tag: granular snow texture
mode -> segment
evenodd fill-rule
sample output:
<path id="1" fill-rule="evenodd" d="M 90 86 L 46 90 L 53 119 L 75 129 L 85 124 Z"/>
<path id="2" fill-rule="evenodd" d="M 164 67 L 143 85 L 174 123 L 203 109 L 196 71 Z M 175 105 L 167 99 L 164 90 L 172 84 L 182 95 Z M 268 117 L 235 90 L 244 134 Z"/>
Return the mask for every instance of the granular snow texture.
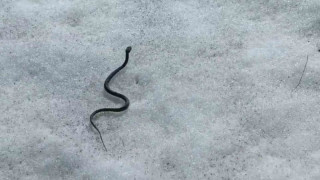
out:
<path id="1" fill-rule="evenodd" d="M 167 0 L 108 0 L 0 0 L 0 177 L 4 180 L 44 180 L 48 179 L 121 180 L 203 179 L 224 180 L 320 180 L 320 0 L 198 0 L 173 1 Z M 104 150 L 97 132 L 90 126 L 89 117 L 94 110 L 104 107 L 119 107 L 122 102 L 105 94 L 103 87 L 104 78 L 124 61 L 125 49 L 129 45 L 133 47 L 128 65 L 112 82 L 111 87 L 129 97 L 131 103 L 128 111 L 121 113 L 103 113 L 95 119 L 109 151 Z M 301 76 L 308 55 L 309 61 L 299 86 L 295 89 Z"/>

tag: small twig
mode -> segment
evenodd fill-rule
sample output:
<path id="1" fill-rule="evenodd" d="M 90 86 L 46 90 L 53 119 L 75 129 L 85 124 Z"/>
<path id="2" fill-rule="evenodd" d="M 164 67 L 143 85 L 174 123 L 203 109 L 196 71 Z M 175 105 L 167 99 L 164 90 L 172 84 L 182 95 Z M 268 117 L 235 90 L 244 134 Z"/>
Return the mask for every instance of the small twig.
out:
<path id="1" fill-rule="evenodd" d="M 298 84 L 297 85 L 294 89 L 296 89 L 300 84 L 306 69 L 308 61 L 308 55 L 307 58 L 303 71 Z"/>

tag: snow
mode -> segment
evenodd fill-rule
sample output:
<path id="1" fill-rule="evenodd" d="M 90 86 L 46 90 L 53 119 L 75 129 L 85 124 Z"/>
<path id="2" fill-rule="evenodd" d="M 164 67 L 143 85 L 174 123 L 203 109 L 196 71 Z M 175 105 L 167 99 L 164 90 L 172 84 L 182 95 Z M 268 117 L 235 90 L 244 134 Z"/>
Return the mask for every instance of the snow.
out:
<path id="1" fill-rule="evenodd" d="M 74 179 L 107 180 L 138 179 L 228 179 L 251 180 L 264 179 L 313 180 L 320 179 L 320 112 L 319 80 L 320 70 L 320 39 L 320 0 L 261 0 L 171 1 L 167 0 L 155 1 L 130 0 L 126 1 L 80 0 L 51 1 L 45 0 L 0 0 L 0 7 L 0 175 L 1 179 Z M 98 108 L 120 106 L 122 102 L 106 94 L 103 89 L 103 83 L 108 74 L 124 62 L 125 48 L 130 45 L 132 49 L 128 66 L 118 75 L 111 85 L 113 89 L 127 95 L 131 103 L 128 111 L 121 113 L 107 113 L 97 116 L 96 121 L 108 149 L 104 151 L 97 132 L 89 125 L 89 115 Z M 309 60 L 300 85 L 295 89 L 303 70 L 308 55 Z"/>

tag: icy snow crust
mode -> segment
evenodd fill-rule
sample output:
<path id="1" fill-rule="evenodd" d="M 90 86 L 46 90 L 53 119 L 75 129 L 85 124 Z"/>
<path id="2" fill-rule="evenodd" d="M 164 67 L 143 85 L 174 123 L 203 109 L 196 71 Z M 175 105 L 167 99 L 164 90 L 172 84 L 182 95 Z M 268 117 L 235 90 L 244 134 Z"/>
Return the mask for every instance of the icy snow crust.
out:
<path id="1" fill-rule="evenodd" d="M 320 60 L 320 0 L 254 0 L 178 1 L 160 0 L 154 1 L 132 0 L 115 1 L 91 0 L 67 0 L 63 1 L 35 0 L 0 0 L 0 175 L 1 179 L 43 180 L 47 179 L 134 180 L 188 179 L 279 180 L 320 180 Z M 89 114 L 99 108 L 120 106 L 121 101 L 109 97 L 103 90 L 103 82 L 110 72 L 119 66 L 124 61 L 125 49 L 129 44 L 133 47 L 129 64 L 112 82 L 111 87 L 129 97 L 131 104 L 127 113 L 108 113 L 98 116 L 96 120 L 108 148 L 106 153 L 97 133 L 89 124 Z M 305 74 L 298 88 L 293 90 L 300 78 L 308 54 L 309 60 Z"/>

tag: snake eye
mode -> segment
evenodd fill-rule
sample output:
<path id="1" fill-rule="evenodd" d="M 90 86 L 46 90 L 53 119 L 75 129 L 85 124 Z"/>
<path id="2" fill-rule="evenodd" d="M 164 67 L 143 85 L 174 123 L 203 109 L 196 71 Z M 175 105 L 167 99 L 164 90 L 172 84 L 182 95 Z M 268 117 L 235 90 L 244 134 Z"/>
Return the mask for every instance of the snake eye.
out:
<path id="1" fill-rule="evenodd" d="M 129 53 L 131 50 L 132 49 L 130 45 L 129 47 L 126 48 L 126 53 Z"/>

